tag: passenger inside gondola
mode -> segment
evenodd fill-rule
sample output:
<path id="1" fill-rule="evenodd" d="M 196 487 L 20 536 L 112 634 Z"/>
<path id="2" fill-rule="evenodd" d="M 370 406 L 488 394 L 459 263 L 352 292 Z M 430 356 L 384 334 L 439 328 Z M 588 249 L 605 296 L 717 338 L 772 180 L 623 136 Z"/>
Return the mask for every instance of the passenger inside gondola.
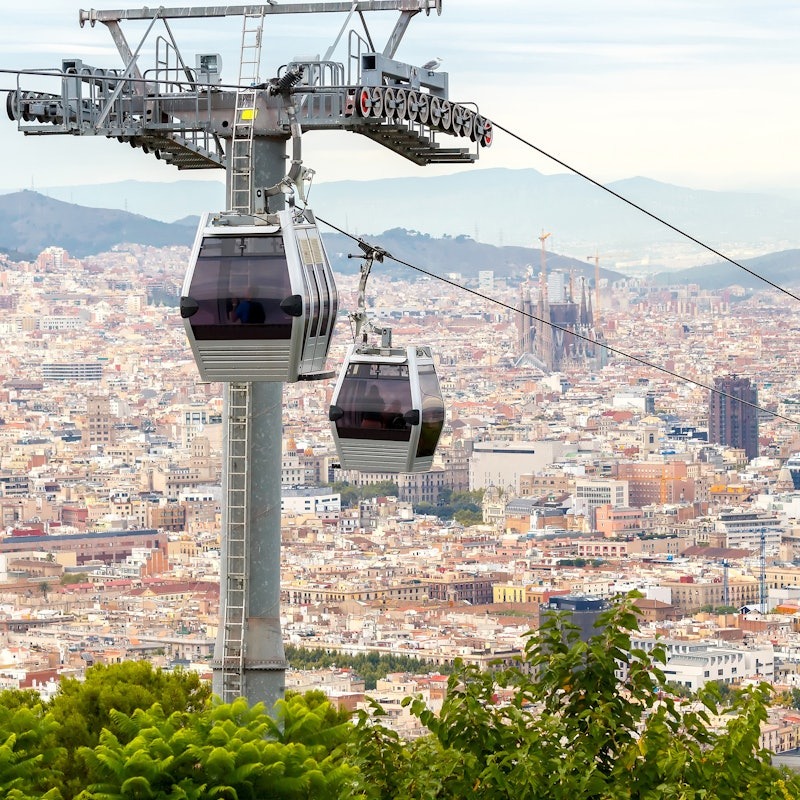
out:
<path id="1" fill-rule="evenodd" d="M 232 309 L 230 316 L 232 322 L 239 322 L 243 324 L 263 324 L 265 321 L 265 314 L 263 305 L 255 299 L 257 291 L 253 288 L 249 286 L 244 295 L 241 299 L 233 299 L 231 303 Z"/>
<path id="2" fill-rule="evenodd" d="M 361 427 L 371 429 L 381 429 L 385 427 L 385 422 L 383 413 L 385 404 L 381 396 L 377 385 L 371 385 L 363 401 L 363 412 L 362 416 Z"/>
<path id="3" fill-rule="evenodd" d="M 374 435 L 369 431 L 382 431 L 381 438 L 393 441 L 408 441 L 412 427 L 403 416 L 405 412 L 411 410 L 413 405 L 407 367 L 403 365 L 382 365 L 354 364 L 349 367 L 342 389 L 339 403 L 344 413 L 337 423 L 338 434 L 345 438 L 369 438 Z"/>

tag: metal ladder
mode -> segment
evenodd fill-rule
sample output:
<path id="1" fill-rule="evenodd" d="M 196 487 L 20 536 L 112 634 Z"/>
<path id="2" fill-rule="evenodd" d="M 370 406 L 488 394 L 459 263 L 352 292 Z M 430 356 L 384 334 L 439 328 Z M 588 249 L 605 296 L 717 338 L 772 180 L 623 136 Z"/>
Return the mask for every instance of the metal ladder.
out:
<path id="1" fill-rule="evenodd" d="M 240 67 L 230 154 L 230 163 L 229 210 L 245 214 L 252 214 L 252 150 L 256 113 L 256 98 L 261 56 L 262 36 L 264 13 L 256 14 L 244 13 L 240 57 Z"/>
<path id="2" fill-rule="evenodd" d="M 226 541 L 226 582 L 222 666 L 222 701 L 229 703 L 242 696 L 245 658 L 244 647 L 245 629 L 247 621 L 248 573 L 247 559 L 248 549 L 247 539 L 249 506 L 248 474 L 249 466 L 248 432 L 251 415 L 251 395 L 249 383 L 227 383 L 228 415 L 227 488 L 226 492 L 227 514 Z"/>

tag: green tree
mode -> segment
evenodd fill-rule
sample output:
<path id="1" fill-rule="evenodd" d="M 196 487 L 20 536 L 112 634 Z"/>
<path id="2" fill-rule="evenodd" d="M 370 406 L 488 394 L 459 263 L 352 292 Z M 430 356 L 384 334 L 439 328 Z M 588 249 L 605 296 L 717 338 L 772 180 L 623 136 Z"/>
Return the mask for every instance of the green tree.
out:
<path id="1" fill-rule="evenodd" d="M 331 491 L 340 494 L 343 507 L 352 507 L 357 505 L 362 500 L 385 496 L 397 496 L 399 489 L 396 483 L 389 481 L 384 481 L 369 485 L 363 486 L 356 486 L 345 481 L 340 481 L 330 484 Z"/>
<path id="2" fill-rule="evenodd" d="M 88 582 L 88 577 L 87 573 L 65 573 L 61 576 L 60 583 L 63 585 L 70 585 L 80 583 Z"/>
<path id="3" fill-rule="evenodd" d="M 467 509 L 462 509 L 455 512 L 453 516 L 456 522 L 457 522 L 465 527 L 482 524 L 483 520 L 482 512 L 478 511 L 474 511 Z"/>
<path id="4" fill-rule="evenodd" d="M 380 654 L 376 652 L 353 654 L 315 648 L 305 648 L 287 645 L 285 649 L 286 658 L 292 669 L 322 669 L 334 666 L 352 668 L 364 681 L 366 690 L 375 689 L 377 680 L 384 678 L 390 673 L 397 672 L 419 673 L 428 671 L 432 667 L 415 657 L 393 654 Z M 441 674 L 450 674 L 450 665 L 437 665 L 436 670 Z"/>
<path id="5" fill-rule="evenodd" d="M 482 511 L 481 507 L 484 491 L 480 490 L 456 492 L 449 488 L 444 488 L 440 493 L 436 505 L 425 502 L 415 505 L 415 513 L 434 514 L 443 520 L 455 519 L 465 525 L 480 524 L 482 520 Z"/>
<path id="6" fill-rule="evenodd" d="M 431 734 L 407 745 L 381 724 L 379 715 L 361 713 L 350 748 L 350 756 L 359 771 L 350 796 L 366 800 L 403 800 L 437 798 L 543 798 L 553 800 L 659 800 L 663 798 L 717 800 L 757 797 L 778 800 L 800 797 L 800 778 L 772 767 L 769 754 L 759 747 L 760 724 L 765 720 L 770 689 L 766 685 L 732 693 L 724 704 L 715 683 L 700 691 L 692 701 L 675 700 L 666 689 L 661 666 L 667 659 L 662 645 L 650 653 L 632 647 L 631 634 L 638 629 L 636 612 L 630 599 L 611 608 L 598 622 L 598 632 L 587 642 L 581 641 L 576 628 L 559 615 L 549 616 L 527 644 L 522 665 L 489 673 L 461 664 L 449 679 L 448 695 L 438 717 L 418 698 L 405 701 Z M 711 724 L 718 714 L 727 720 L 721 730 Z M 509 693 L 507 702 L 497 702 L 500 690 Z M 616 675 L 619 669 L 626 675 L 621 682 Z"/>
<path id="7" fill-rule="evenodd" d="M 0 694 L 0 699 L 10 702 L 0 706 L 0 797 L 15 800 L 61 800 L 61 795 L 57 787 L 60 783 L 60 774 L 54 765 L 62 751 L 52 745 L 55 722 L 44 712 L 40 698 L 36 704 L 29 692 L 4 692 Z"/>
<path id="8" fill-rule="evenodd" d="M 307 695 L 289 695 L 277 704 L 274 718 L 267 714 L 261 704 L 250 707 L 243 698 L 231 704 L 215 703 L 196 713 L 175 712 L 168 716 L 158 704 L 147 710 L 137 709 L 130 716 L 114 710 L 111 714 L 120 737 L 105 729 L 97 746 L 80 751 L 87 768 L 87 787 L 80 800 L 257 800 L 264 797 L 273 800 L 335 800 L 356 771 L 343 761 L 341 747 L 351 730 L 320 692 Z"/>
<path id="9" fill-rule="evenodd" d="M 193 712 L 203 709 L 211 696 L 210 686 L 200 680 L 196 673 L 178 670 L 169 672 L 154 668 L 149 662 L 127 662 L 111 665 L 97 665 L 88 669 L 84 681 L 71 678 L 63 679 L 58 690 L 49 707 L 49 714 L 58 726 L 59 734 L 57 744 L 64 748 L 62 756 L 55 765 L 64 773 L 64 782 L 70 792 L 76 793 L 84 781 L 83 765 L 76 755 L 81 748 L 94 748 L 104 730 L 113 736 L 121 736 L 125 742 L 123 732 L 117 729 L 118 714 L 130 715 L 137 710 L 145 710 L 158 703 L 167 717 L 174 712 Z"/>

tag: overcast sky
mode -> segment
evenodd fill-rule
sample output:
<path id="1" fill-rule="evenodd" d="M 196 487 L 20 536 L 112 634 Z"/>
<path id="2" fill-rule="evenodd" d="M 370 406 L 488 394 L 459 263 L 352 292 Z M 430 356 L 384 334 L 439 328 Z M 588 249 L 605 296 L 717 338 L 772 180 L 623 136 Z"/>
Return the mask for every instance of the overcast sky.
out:
<path id="1" fill-rule="evenodd" d="M 796 188 L 800 183 L 800 113 L 797 109 L 800 80 L 800 4 L 785 0 L 508 0 L 444 0 L 443 14 L 418 15 L 408 28 L 396 58 L 417 64 L 439 55 L 450 77 L 451 99 L 478 102 L 481 112 L 571 165 L 603 182 L 639 175 L 696 188 Z M 4 114 L 0 129 L 3 169 L 0 188 L 8 190 L 123 180 L 178 180 L 183 174 L 119 143 L 89 137 L 23 136 Z M 0 14 L 0 69 L 59 68 L 62 58 L 78 57 L 95 66 L 122 66 L 107 28 L 78 25 L 78 5 L 63 0 L 4 4 Z M 363 138 L 343 133 L 317 133 L 304 137 L 304 162 L 316 171 L 318 181 L 454 172 L 453 166 L 420 169 Z M 324 53 L 345 20 L 342 14 L 272 16 L 266 21 L 261 78 L 274 75 L 277 67 L 296 56 Z M 187 61 L 193 64 L 195 52 L 221 52 L 226 83 L 237 81 L 241 18 L 171 21 L 172 28 Z M 478 167 L 531 167 L 550 173 L 565 170 L 499 132 L 492 148 L 482 151 Z M 381 48 L 396 18 L 395 11 L 366 14 L 374 41 Z M 145 32 L 146 22 L 123 22 L 123 30 L 133 48 Z M 143 47 L 143 65 L 152 65 L 151 40 Z M 141 8 L 141 3 L 112 3 L 99 8 Z M 13 89 L 17 78 L 3 73 L 0 86 Z M 194 173 L 188 176 L 220 178 L 221 173 Z M 24 78 L 23 87 L 44 88 Z"/>

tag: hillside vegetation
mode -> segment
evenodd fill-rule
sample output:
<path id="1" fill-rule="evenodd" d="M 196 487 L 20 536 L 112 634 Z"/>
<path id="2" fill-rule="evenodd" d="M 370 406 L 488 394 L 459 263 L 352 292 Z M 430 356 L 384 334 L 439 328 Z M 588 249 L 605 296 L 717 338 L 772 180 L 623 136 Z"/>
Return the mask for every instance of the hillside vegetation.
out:
<path id="1" fill-rule="evenodd" d="M 143 663 L 90 668 L 84 683 L 67 680 L 51 703 L 44 704 L 33 691 L 5 691 L 0 698 L 0 795 L 9 800 L 401 800 L 668 800 L 728 800 L 750 798 L 785 800 L 800 797 L 800 777 L 773 767 L 759 744 L 760 726 L 765 721 L 770 689 L 764 684 L 723 696 L 713 683 L 691 698 L 673 697 L 664 681 L 665 650 L 659 644 L 651 654 L 631 647 L 637 621 L 631 601 L 624 601 L 603 614 L 596 635 L 585 643 L 563 616 L 549 615 L 538 633 L 529 638 L 522 662 L 489 673 L 457 662 L 440 713 L 435 715 L 420 698 L 407 697 L 402 703 L 428 734 L 406 742 L 382 722 L 384 710 L 373 702 L 353 723 L 330 705 L 321 692 L 288 695 L 269 713 L 240 699 L 231 704 L 219 703 L 190 673 L 162 673 Z"/>

